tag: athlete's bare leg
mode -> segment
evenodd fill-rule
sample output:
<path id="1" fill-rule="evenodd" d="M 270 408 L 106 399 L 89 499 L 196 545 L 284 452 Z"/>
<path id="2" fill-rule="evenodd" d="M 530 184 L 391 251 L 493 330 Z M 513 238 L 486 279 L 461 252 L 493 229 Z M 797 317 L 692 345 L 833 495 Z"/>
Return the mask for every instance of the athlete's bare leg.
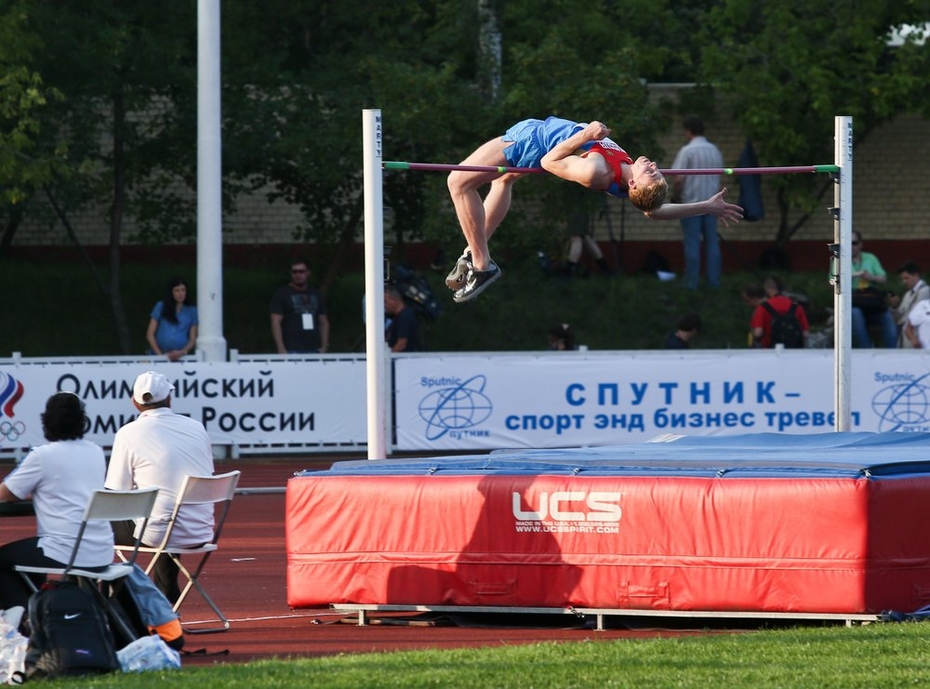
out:
<path id="1" fill-rule="evenodd" d="M 461 228 L 471 251 L 474 268 L 479 271 L 487 270 L 491 264 L 487 241 L 505 216 L 510 206 L 512 184 L 521 174 L 502 174 L 498 172 L 479 172 L 453 171 L 448 178 L 447 184 Z M 512 143 L 498 138 L 484 144 L 463 161 L 462 165 L 506 166 L 507 162 L 502 151 Z M 490 182 L 491 188 L 486 199 L 482 200 L 478 190 Z"/>

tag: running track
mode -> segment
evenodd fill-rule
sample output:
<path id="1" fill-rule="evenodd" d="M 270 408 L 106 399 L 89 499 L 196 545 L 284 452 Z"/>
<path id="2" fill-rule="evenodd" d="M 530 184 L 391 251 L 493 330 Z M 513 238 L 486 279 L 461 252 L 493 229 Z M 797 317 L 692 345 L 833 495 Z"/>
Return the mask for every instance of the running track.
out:
<path id="1" fill-rule="evenodd" d="M 200 580 L 232 622 L 228 632 L 186 636 L 186 650 L 204 649 L 209 655 L 184 656 L 184 665 L 247 662 L 254 659 L 321 656 L 342 653 L 361 653 L 432 648 L 477 647 L 559 641 L 602 641 L 611 639 L 676 634 L 682 631 L 608 629 L 604 631 L 533 626 L 521 617 L 525 627 L 476 627 L 376 624 L 357 626 L 355 618 L 326 609 L 292 610 L 287 606 L 284 531 L 284 486 L 296 470 L 328 468 L 328 460 L 257 460 L 246 459 L 217 462 L 216 473 L 241 468 L 240 493 L 234 499 L 220 543 Z M 0 543 L 35 534 L 34 517 L 0 518 Z M 197 621 L 208 618 L 209 609 L 193 594 L 181 610 L 183 622 L 196 628 Z M 248 488 L 279 488 L 281 492 L 248 492 Z M 7 474 L 9 469 L 0 467 L 0 476 Z M 214 655 L 225 650 L 228 654 Z"/>

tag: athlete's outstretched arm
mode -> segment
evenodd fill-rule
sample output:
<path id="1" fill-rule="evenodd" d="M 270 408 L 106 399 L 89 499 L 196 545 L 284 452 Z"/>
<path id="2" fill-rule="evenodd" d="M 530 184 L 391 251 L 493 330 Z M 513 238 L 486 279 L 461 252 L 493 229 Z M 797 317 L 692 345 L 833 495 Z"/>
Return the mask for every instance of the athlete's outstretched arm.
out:
<path id="1" fill-rule="evenodd" d="M 727 190 L 725 187 L 715 195 L 703 201 L 683 204 L 673 203 L 666 203 L 657 209 L 645 214 L 653 220 L 674 220 L 701 215 L 712 215 L 719 219 L 726 226 L 738 223 L 743 217 L 743 210 L 740 206 L 726 202 L 723 198 Z"/>

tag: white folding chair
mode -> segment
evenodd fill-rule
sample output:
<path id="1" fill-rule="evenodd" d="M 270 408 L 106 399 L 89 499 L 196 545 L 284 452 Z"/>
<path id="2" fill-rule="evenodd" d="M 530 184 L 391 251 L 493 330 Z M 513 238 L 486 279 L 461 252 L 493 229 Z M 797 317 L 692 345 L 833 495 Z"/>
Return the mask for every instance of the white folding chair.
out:
<path id="1" fill-rule="evenodd" d="M 218 549 L 218 543 L 238 482 L 241 471 L 235 470 L 224 474 L 206 477 L 185 476 L 167 525 L 161 544 L 153 547 L 140 546 L 137 552 L 153 554 L 145 570 L 147 574 L 151 573 L 159 557 L 172 557 L 180 572 L 186 577 L 187 582 L 173 606 L 174 611 L 178 611 L 191 589 L 195 589 L 216 615 L 222 627 L 185 627 L 184 632 L 194 634 L 227 631 L 230 626 L 229 621 L 204 588 L 199 578 L 211 554 Z M 169 545 L 178 514 L 183 506 L 211 504 L 216 506 L 213 538 L 200 547 L 178 547 Z M 182 563 L 181 556 L 200 555 L 195 566 L 189 568 Z M 132 547 L 116 545 L 117 552 L 128 551 Z"/>
<path id="2" fill-rule="evenodd" d="M 67 565 L 63 567 L 46 567 L 19 565 L 13 566 L 34 593 L 38 588 L 30 575 L 37 574 L 65 579 L 74 577 L 80 585 L 83 581 L 90 583 L 89 588 L 95 592 L 113 622 L 131 639 L 136 638 L 121 616 L 112 609 L 108 600 L 99 589 L 98 582 L 113 582 L 128 576 L 139 552 L 140 542 L 138 538 L 133 546 L 127 546 L 120 555 L 123 561 L 110 564 L 105 570 L 99 571 L 84 570 L 74 565 L 86 527 L 90 521 L 113 521 L 141 519 L 147 523 L 156 500 L 158 488 L 124 491 L 96 490 L 85 510 Z"/>

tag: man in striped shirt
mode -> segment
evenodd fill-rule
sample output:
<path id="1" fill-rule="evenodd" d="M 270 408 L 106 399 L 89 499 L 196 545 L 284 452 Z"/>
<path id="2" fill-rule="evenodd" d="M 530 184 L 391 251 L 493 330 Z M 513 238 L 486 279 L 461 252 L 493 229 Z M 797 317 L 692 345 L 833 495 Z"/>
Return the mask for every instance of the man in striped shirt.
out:
<path id="1" fill-rule="evenodd" d="M 697 289 L 700 280 L 701 250 L 702 237 L 704 242 L 707 284 L 713 288 L 719 287 L 721 270 L 721 257 L 717 229 L 717 218 L 713 215 L 695 215 L 680 219 L 683 233 L 683 244 L 685 260 L 685 286 L 689 289 Z M 704 137 L 704 125 L 701 119 L 695 116 L 688 116 L 682 124 L 689 142 L 680 149 L 673 163 L 673 169 L 719 168 L 724 166 L 720 150 Z M 680 175 L 673 178 L 673 200 L 682 203 L 689 203 L 710 198 L 720 190 L 719 175 Z"/>

